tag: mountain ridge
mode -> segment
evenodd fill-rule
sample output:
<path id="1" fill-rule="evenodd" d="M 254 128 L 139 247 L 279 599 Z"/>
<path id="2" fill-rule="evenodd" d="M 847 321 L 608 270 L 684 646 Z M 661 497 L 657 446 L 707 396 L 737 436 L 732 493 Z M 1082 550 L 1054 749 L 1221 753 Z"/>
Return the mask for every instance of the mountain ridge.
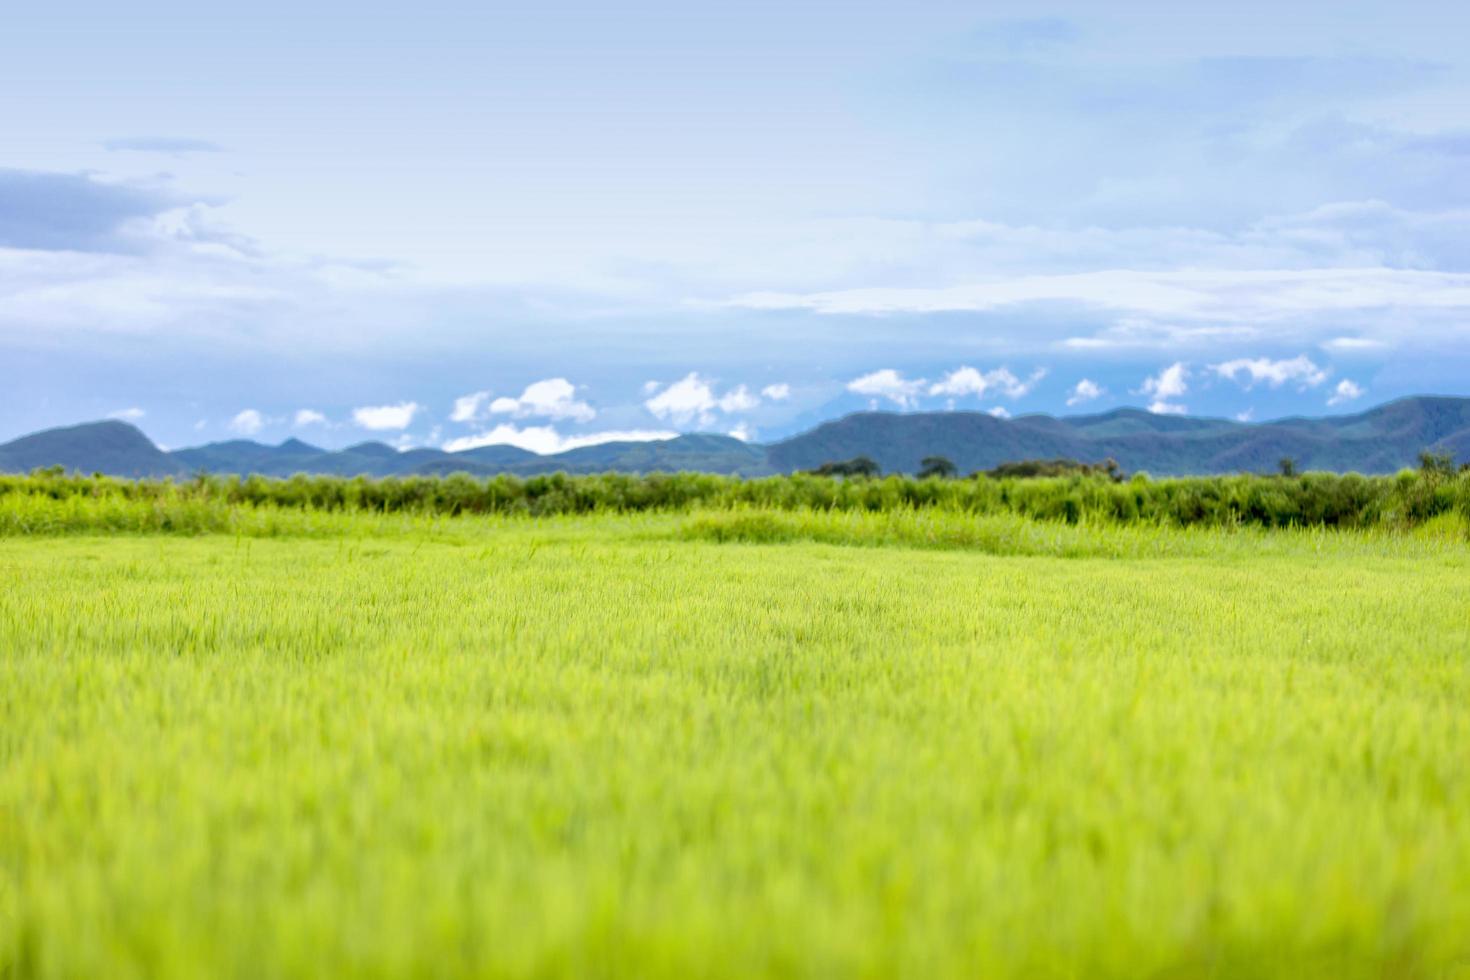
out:
<path id="1" fill-rule="evenodd" d="M 684 470 L 754 476 L 813 469 L 826 462 L 868 455 L 887 472 L 917 472 L 924 456 L 948 456 L 962 472 L 993 468 L 1001 463 L 1040 458 L 1115 459 L 1128 472 L 1145 471 L 1158 476 L 1275 470 L 1282 457 L 1291 457 L 1299 468 L 1386 474 L 1414 464 L 1420 450 L 1447 451 L 1460 458 L 1470 453 L 1470 398 L 1413 395 L 1351 415 L 1286 418 L 1255 423 L 1219 418 L 1152 414 L 1130 406 L 1078 417 L 1027 414 L 1004 420 L 982 412 L 853 412 L 770 444 L 748 443 L 716 433 L 691 433 L 656 442 L 608 442 L 544 456 L 510 445 L 491 445 L 452 453 L 430 447 L 402 451 L 374 440 L 331 451 L 291 437 L 275 446 L 239 438 L 166 452 L 130 423 L 110 420 L 43 430 L 0 445 L 0 472 L 22 472 L 55 465 L 82 472 L 131 477 L 184 477 L 200 471 L 285 477 L 300 473 L 349 476 L 470 475 L 669 471 Z"/>

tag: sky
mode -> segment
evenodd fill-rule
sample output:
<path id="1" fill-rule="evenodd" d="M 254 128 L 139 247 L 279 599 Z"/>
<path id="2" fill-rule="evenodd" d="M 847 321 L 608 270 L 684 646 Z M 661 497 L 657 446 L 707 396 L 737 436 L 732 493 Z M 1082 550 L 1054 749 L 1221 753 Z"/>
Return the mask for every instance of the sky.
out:
<path id="1" fill-rule="evenodd" d="M 705 430 L 770 441 L 855 410 L 1083 414 L 1123 407 L 1251 420 L 1355 412 L 1409 394 L 1470 395 L 1470 46 L 1470 5 L 1446 2 L 907 2 L 370 3 L 199 3 L 62 0 L 8 10 L 0 47 L 0 438 L 109 416 L 131 421 L 168 448 L 234 438 L 457 448 L 505 442 L 546 453 L 599 441 Z"/>

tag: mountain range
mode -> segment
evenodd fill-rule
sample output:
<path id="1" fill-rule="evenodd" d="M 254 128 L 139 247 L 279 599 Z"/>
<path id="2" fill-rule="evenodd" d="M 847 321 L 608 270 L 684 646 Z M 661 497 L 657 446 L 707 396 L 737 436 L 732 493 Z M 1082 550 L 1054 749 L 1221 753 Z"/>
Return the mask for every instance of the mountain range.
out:
<path id="1" fill-rule="evenodd" d="M 1095 415 L 1056 417 L 1038 414 L 1002 419 L 978 412 L 891 413 L 863 412 L 826 422 L 806 432 L 769 444 L 746 443 L 728 436 L 698 433 L 656 442 L 611 442 L 544 456 L 504 444 L 449 453 L 432 447 L 401 451 L 380 442 L 366 442 L 331 452 L 293 438 L 274 446 L 243 439 L 166 452 L 130 423 L 111 420 L 43 431 L 0 445 L 0 472 L 24 472 L 48 466 L 127 477 L 186 477 L 198 472 L 287 476 L 299 473 L 349 475 L 509 474 L 692 471 L 754 476 L 811 469 L 827 462 L 868 455 L 887 472 L 916 472 L 925 456 L 946 456 L 964 473 L 1026 459 L 1117 460 L 1125 471 L 1169 475 L 1275 471 L 1281 458 L 1291 457 L 1299 469 L 1387 473 L 1415 464 L 1418 452 L 1428 449 L 1470 459 L 1470 398 L 1422 396 L 1398 400 L 1358 414 L 1317 418 L 1292 417 L 1262 423 L 1155 414 L 1127 407 Z"/>

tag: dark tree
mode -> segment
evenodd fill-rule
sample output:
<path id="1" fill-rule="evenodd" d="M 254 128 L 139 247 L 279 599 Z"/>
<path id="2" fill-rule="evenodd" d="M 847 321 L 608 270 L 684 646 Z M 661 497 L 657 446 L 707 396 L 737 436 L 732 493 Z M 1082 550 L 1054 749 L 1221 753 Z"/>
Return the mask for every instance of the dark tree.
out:
<path id="1" fill-rule="evenodd" d="M 1040 459 L 1004 462 L 989 470 L 979 471 L 972 475 L 1000 479 L 1021 479 L 1078 476 L 1105 476 L 1113 482 L 1122 482 L 1126 476 L 1117 461 L 1111 458 L 1095 463 L 1085 463 L 1072 459 L 1059 458 L 1050 460 Z"/>
<path id="2" fill-rule="evenodd" d="M 1283 457 L 1278 463 L 1281 476 L 1286 477 L 1293 477 L 1297 475 L 1296 462 L 1292 457 Z"/>
<path id="3" fill-rule="evenodd" d="M 824 476 L 843 476 L 878 477 L 881 473 L 881 468 L 877 462 L 866 456 L 858 456 L 849 460 L 843 461 L 832 461 L 826 462 L 810 472 L 815 475 Z"/>
<path id="4" fill-rule="evenodd" d="M 921 461 L 921 467 L 918 473 L 920 479 L 935 477 L 942 479 L 952 479 L 957 475 L 958 470 L 955 464 L 947 457 L 934 455 L 925 457 Z"/>

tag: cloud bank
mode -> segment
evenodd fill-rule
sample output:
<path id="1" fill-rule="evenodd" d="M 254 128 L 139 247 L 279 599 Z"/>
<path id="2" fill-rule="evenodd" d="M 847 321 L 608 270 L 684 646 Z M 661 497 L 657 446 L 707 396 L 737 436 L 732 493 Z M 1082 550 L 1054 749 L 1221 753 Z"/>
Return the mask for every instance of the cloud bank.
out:
<path id="1" fill-rule="evenodd" d="M 1027 395 L 1047 373 L 1045 369 L 1037 370 L 1023 382 L 1004 366 L 984 373 L 970 366 L 962 366 L 947 374 L 944 378 L 930 386 L 928 394 L 954 397 L 969 396 L 980 398 L 993 391 L 1013 400 Z"/>
<path id="2" fill-rule="evenodd" d="M 1287 360 L 1273 360 L 1264 357 L 1236 359 L 1211 366 L 1212 370 L 1222 377 L 1240 383 L 1248 391 L 1256 384 L 1263 383 L 1277 389 L 1288 382 L 1298 382 L 1304 389 L 1318 386 L 1327 380 L 1329 372 L 1320 367 L 1304 355 Z"/>

